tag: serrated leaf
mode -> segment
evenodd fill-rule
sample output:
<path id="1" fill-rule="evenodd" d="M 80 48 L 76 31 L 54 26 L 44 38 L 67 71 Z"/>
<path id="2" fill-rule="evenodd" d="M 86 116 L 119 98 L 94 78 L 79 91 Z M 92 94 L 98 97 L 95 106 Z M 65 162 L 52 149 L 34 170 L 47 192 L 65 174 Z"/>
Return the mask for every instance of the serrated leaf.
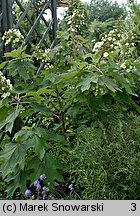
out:
<path id="1" fill-rule="evenodd" d="M 33 63 L 34 62 L 30 62 L 29 60 L 23 64 L 25 64 L 25 66 L 29 69 L 27 70 L 35 71 L 36 69 L 36 68 Z"/>
<path id="2" fill-rule="evenodd" d="M 48 109 L 45 105 L 41 104 L 39 104 L 36 102 L 31 102 L 30 104 L 33 108 L 35 112 L 41 112 L 43 115 L 48 116 L 52 115 L 52 111 L 51 113 L 50 109 Z"/>
<path id="3" fill-rule="evenodd" d="M 8 98 L 2 98 L 4 99 L 0 100 L 0 108 L 2 108 L 4 106 L 9 107 L 9 105 L 10 99 Z"/>
<path id="4" fill-rule="evenodd" d="M 48 131 L 48 139 L 53 141 L 57 143 L 66 144 L 66 141 L 62 135 L 55 133 L 52 131 Z"/>
<path id="5" fill-rule="evenodd" d="M 26 66 L 25 62 L 21 62 L 19 59 L 18 61 L 14 61 L 10 62 L 8 66 L 7 67 L 8 71 L 9 69 L 9 74 L 13 76 L 17 74 L 18 74 L 26 80 L 30 78 L 25 66 Z"/>
<path id="6" fill-rule="evenodd" d="M 53 96 L 57 96 L 57 95 L 54 91 L 53 89 L 48 89 L 45 87 L 41 88 L 37 91 L 37 93 L 38 95 L 45 94 L 43 93 L 47 94 L 51 94 Z"/>
<path id="7" fill-rule="evenodd" d="M 16 58 L 20 58 L 22 53 L 26 50 L 26 45 L 25 47 L 21 48 L 23 47 L 19 47 L 18 49 L 13 50 L 10 52 L 4 54 L 4 58 L 5 56 L 6 58 L 9 57 Z M 25 54 L 21 56 L 23 57 L 21 58 L 30 57 L 29 55 Z"/>
<path id="8" fill-rule="evenodd" d="M 23 128 L 23 129 L 19 131 L 14 135 L 13 140 L 18 141 L 18 138 L 20 138 L 20 141 L 22 137 L 25 141 L 26 140 L 33 136 L 34 135 L 33 131 L 29 130 L 27 130 Z"/>
<path id="9" fill-rule="evenodd" d="M 50 73 L 45 74 L 45 76 L 44 80 L 48 80 L 54 83 L 57 77 L 57 75 L 53 73 L 52 73 L 48 72 Z"/>
<path id="10" fill-rule="evenodd" d="M 64 73 L 60 75 L 61 78 L 66 79 L 71 79 L 78 75 L 79 72 L 75 71 L 75 72 Z"/>
<path id="11" fill-rule="evenodd" d="M 40 137 L 41 139 L 41 137 L 45 139 L 48 138 L 48 131 L 43 128 L 39 127 L 35 127 L 34 129 L 34 133 L 38 135 L 38 137 Z"/>
<path id="12" fill-rule="evenodd" d="M 1 109 L 0 107 L 0 121 L 3 121 L 5 118 L 6 120 L 6 118 L 8 114 L 9 109 L 5 106 L 4 105 Z"/>
<path id="13" fill-rule="evenodd" d="M 33 148 L 35 152 L 38 156 L 41 161 L 45 154 L 45 140 L 42 139 L 44 138 L 41 138 L 34 134 L 35 135 L 31 138 L 30 138 L 24 142 L 24 144 L 26 149 L 31 148 Z"/>
<path id="14" fill-rule="evenodd" d="M 51 185 L 52 186 L 54 185 L 54 181 L 56 180 L 58 181 L 62 181 L 64 180 L 62 175 L 59 173 L 57 169 L 61 169 L 62 168 L 58 161 L 54 160 L 54 158 L 47 153 L 45 153 L 45 155 L 42 161 L 41 162 L 37 156 L 31 159 L 28 163 L 26 167 L 26 170 L 30 170 L 30 177 L 31 183 L 38 179 L 41 174 L 45 174 L 47 178 L 47 180 Z"/>
<path id="15" fill-rule="evenodd" d="M 16 111 L 14 112 L 6 118 L 6 124 L 7 122 L 6 126 L 5 131 L 9 131 L 11 134 L 12 131 L 15 119 L 18 117 L 19 113 L 19 112 Z"/>
<path id="16" fill-rule="evenodd" d="M 31 184 L 38 179 L 41 174 L 45 174 L 48 175 L 47 170 L 44 163 L 40 160 L 39 159 L 37 156 L 34 157 L 28 161 L 28 163 L 26 167 L 27 172 L 29 169 L 30 173 L 29 177 L 31 181 Z"/>
<path id="17" fill-rule="evenodd" d="M 55 180 L 62 182 L 64 181 L 63 176 L 58 172 L 59 171 L 57 170 L 62 168 L 58 162 L 58 161 L 55 160 L 52 156 L 47 153 L 46 152 L 44 159 L 45 166 L 47 170 L 47 178 L 52 185 L 53 185 Z"/>
<path id="18" fill-rule="evenodd" d="M 18 71 L 18 72 L 20 75 L 22 77 L 26 80 L 30 78 L 30 77 L 25 68 L 24 69 L 24 65 L 23 67 L 21 63 L 19 70 Z"/>
<path id="19" fill-rule="evenodd" d="M 80 70 L 81 70 L 87 66 L 89 64 L 86 62 L 82 62 L 78 65 L 79 69 Z"/>
<path id="20" fill-rule="evenodd" d="M 13 196 L 13 195 L 17 188 L 19 188 L 21 193 L 24 194 L 26 189 L 26 180 L 30 179 L 29 178 L 29 174 L 26 170 L 26 172 L 23 170 L 22 170 L 19 168 L 17 172 L 12 174 L 13 175 L 8 176 L 5 181 L 7 182 L 11 182 L 12 183 L 8 184 L 8 186 L 5 192 L 7 193 L 7 196 L 8 198 Z"/>
<path id="21" fill-rule="evenodd" d="M 111 90 L 111 91 L 115 93 L 118 89 L 120 92 L 120 90 L 115 82 L 109 78 L 104 76 L 103 79 L 103 81 L 107 88 Z"/>
<path id="22" fill-rule="evenodd" d="M 26 96 L 34 97 L 35 100 L 41 100 L 41 96 L 39 96 L 37 92 L 31 92 L 33 91 L 26 93 Z"/>
<path id="23" fill-rule="evenodd" d="M 13 139 L 13 140 L 22 142 L 23 143 L 26 150 L 29 150 L 27 149 L 32 148 L 35 153 L 35 155 L 36 153 L 41 161 L 42 159 L 43 158 L 45 153 L 46 145 L 47 134 L 45 129 L 37 127 L 34 128 L 30 128 L 24 129 L 24 128 L 16 133 Z"/>
<path id="24" fill-rule="evenodd" d="M 98 81 L 99 76 L 97 75 L 93 75 L 91 76 L 87 76 L 87 77 L 82 79 L 82 80 L 77 86 L 77 87 L 81 87 L 81 91 L 83 92 L 87 90 L 89 90 L 91 82 L 95 83 L 99 82 Z"/>
<path id="25" fill-rule="evenodd" d="M 24 147 L 21 143 L 15 143 L 17 144 L 11 143 L 10 143 L 6 145 L 5 146 L 4 150 L 0 153 L 0 159 L 4 161 L 0 167 L 0 171 L 2 172 L 3 179 L 4 178 L 9 174 L 15 171 L 14 170 L 14 169 L 18 163 L 19 166 L 21 170 L 22 169 L 24 168 L 24 162 L 26 154 L 26 151 Z"/>
<path id="26" fill-rule="evenodd" d="M 4 61 L 6 62 L 2 62 L 0 65 L 0 70 L 4 68 L 9 62 L 10 61 Z"/>
<path id="27" fill-rule="evenodd" d="M 15 119 L 18 117 L 20 110 L 18 109 L 15 110 L 11 112 L 13 113 L 10 113 L 9 117 L 8 115 L 7 118 L 0 123 L 0 130 L 5 126 L 6 126 L 5 131 L 5 132 L 9 131 L 11 133 Z"/>

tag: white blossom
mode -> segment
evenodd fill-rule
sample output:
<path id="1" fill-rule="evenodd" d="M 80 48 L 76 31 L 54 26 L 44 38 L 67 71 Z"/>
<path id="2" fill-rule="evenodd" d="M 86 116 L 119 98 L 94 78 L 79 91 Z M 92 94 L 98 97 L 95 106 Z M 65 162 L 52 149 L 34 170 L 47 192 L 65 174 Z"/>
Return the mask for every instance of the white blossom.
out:
<path id="1" fill-rule="evenodd" d="M 3 93 L 2 97 L 5 98 L 11 95 L 10 94 L 8 91 L 7 93 Z"/>
<path id="2" fill-rule="evenodd" d="M 121 66 L 120 64 L 120 68 L 125 69 L 126 69 L 126 66 L 124 62 Z"/>
<path id="3" fill-rule="evenodd" d="M 1 79 L 2 83 L 3 82 L 6 80 L 5 76 L 2 76 Z"/>
<path id="4" fill-rule="evenodd" d="M 112 37 L 108 37 L 108 41 L 111 41 L 112 39 Z"/>
<path id="5" fill-rule="evenodd" d="M 104 42 L 105 41 L 100 41 L 102 42 L 98 42 L 94 45 L 93 52 L 97 51 L 97 50 L 103 46 Z"/>
<path id="6" fill-rule="evenodd" d="M 109 53 L 105 52 L 103 55 L 104 58 L 105 56 L 105 58 L 109 56 Z"/>
<path id="7" fill-rule="evenodd" d="M 8 86 L 9 84 L 10 86 L 10 79 L 8 79 L 6 81 Z"/>

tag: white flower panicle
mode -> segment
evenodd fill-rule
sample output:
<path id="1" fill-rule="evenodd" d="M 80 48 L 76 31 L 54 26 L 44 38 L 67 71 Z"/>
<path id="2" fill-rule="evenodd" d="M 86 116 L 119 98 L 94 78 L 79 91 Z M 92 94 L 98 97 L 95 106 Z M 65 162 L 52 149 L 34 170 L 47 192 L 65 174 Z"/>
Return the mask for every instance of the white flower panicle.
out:
<path id="1" fill-rule="evenodd" d="M 13 45 L 18 45 L 18 44 L 23 42 L 24 37 L 23 36 L 18 29 L 9 29 L 9 30 L 5 32 L 2 38 L 2 40 L 6 41 L 5 42 L 5 46 L 6 45 L 10 43 L 13 43 Z"/>
<path id="2" fill-rule="evenodd" d="M 115 54 L 120 56 L 121 58 L 121 55 L 123 60 L 124 56 L 129 57 L 131 57 L 135 51 L 135 42 L 137 41 L 137 37 L 133 29 L 128 32 L 123 28 L 119 28 L 121 29 L 116 29 L 112 30 L 107 34 L 104 35 L 101 39 L 101 41 L 95 43 L 94 47 L 93 48 L 93 53 L 103 55 L 104 58 L 108 57 L 109 53 Z M 93 40 L 92 40 L 93 42 L 95 41 Z"/>
<path id="3" fill-rule="evenodd" d="M 99 49 L 104 45 L 104 41 L 100 41 L 102 42 L 98 42 L 94 45 L 93 52 L 98 52 Z"/>
<path id="4" fill-rule="evenodd" d="M 6 78 L 2 73 L 0 70 L 0 95 L 2 98 L 6 98 L 6 97 L 10 96 L 10 94 L 13 88 L 11 83 L 9 79 L 6 79 Z"/>
<path id="5" fill-rule="evenodd" d="M 51 56 L 51 50 L 49 49 L 41 50 L 43 49 L 35 49 L 34 53 L 33 51 L 33 56 L 38 60 L 40 60 L 42 64 L 43 64 L 45 69 L 49 69 L 53 68 L 53 65 L 49 62 L 51 62 L 50 54 Z"/>

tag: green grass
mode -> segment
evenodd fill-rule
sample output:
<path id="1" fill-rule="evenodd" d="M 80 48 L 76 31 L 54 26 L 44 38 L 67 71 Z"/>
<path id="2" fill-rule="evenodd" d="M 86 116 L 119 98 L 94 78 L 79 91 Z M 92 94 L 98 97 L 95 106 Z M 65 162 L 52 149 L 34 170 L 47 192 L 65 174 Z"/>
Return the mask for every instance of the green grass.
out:
<path id="1" fill-rule="evenodd" d="M 69 173 L 69 181 L 74 183 L 76 191 L 82 199 L 91 199 L 95 200 L 100 199 L 115 199 L 119 200 L 128 199 L 140 199 L 140 116 L 134 116 L 127 118 L 122 115 L 118 114 L 106 114 L 104 117 L 100 116 L 101 121 L 97 121 L 96 127 L 86 127 L 79 132 L 77 134 L 76 140 L 72 144 L 66 148 L 60 148 L 60 146 L 56 147 L 55 154 L 63 164 L 66 172 Z M 71 193 L 72 197 L 75 195 Z M 76 199 L 79 199 L 78 195 Z M 70 199 L 70 195 L 68 198 Z"/>

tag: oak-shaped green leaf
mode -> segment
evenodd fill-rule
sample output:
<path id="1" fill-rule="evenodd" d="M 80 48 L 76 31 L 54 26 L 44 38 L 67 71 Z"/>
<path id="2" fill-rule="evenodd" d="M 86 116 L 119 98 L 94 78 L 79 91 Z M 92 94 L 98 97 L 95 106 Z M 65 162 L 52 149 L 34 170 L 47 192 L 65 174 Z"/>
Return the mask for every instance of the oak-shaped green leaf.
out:
<path id="1" fill-rule="evenodd" d="M 5 146 L 5 147 L 3 151 L 1 151 L 0 156 L 0 160 L 4 161 L 3 162 L 1 166 L 0 167 L 0 172 L 2 172 L 2 175 L 4 179 L 8 174 L 9 174 L 13 172 L 14 172 L 14 170 L 17 164 L 18 166 L 19 164 L 20 169 L 23 169 L 25 164 L 24 164 L 26 153 L 26 149 L 25 149 L 23 144 L 19 143 L 10 143 L 6 145 Z"/>
<path id="2" fill-rule="evenodd" d="M 2 108 L 4 106 L 9 107 L 10 105 L 9 104 L 10 100 L 7 96 L 7 98 L 2 98 L 4 99 L 0 100 L 0 108 Z M 0 114 L 1 116 L 1 111 Z"/>
<path id="3" fill-rule="evenodd" d="M 59 163 L 59 162 L 54 159 L 50 154 L 46 152 L 42 161 L 36 156 L 32 158 L 32 159 L 28 161 L 28 163 L 26 167 L 26 171 L 30 170 L 30 176 L 31 183 L 38 179 L 41 174 L 45 174 L 47 178 L 47 180 L 50 184 L 52 187 L 54 184 L 54 180 L 61 181 L 61 182 L 64 181 L 63 177 L 58 170 L 62 169 L 62 167 Z"/>
<path id="4" fill-rule="evenodd" d="M 38 156 L 41 161 L 44 156 L 45 154 L 45 149 L 46 145 L 45 147 L 46 144 L 44 138 L 40 138 L 40 137 L 34 134 L 35 135 L 31 138 L 30 138 L 24 142 L 24 144 L 26 148 L 26 149 L 31 148 L 33 148 L 34 151 Z"/>
<path id="5" fill-rule="evenodd" d="M 17 109 L 15 110 L 14 110 L 8 115 L 6 119 L 1 122 L 0 123 L 0 130 L 5 126 L 6 126 L 5 131 L 5 132 L 9 131 L 11 133 L 15 119 L 18 117 L 20 110 L 21 109 Z"/>
<path id="6" fill-rule="evenodd" d="M 41 88 L 37 91 L 37 93 L 38 95 L 45 94 L 43 93 L 48 94 L 49 94 L 53 96 L 57 96 L 57 95 L 54 91 L 53 89 L 49 89 L 45 87 Z"/>
<path id="7" fill-rule="evenodd" d="M 47 168 L 46 168 L 44 163 L 37 157 L 39 156 L 36 156 L 34 157 L 29 160 L 28 161 L 28 162 L 25 168 L 27 169 L 25 170 L 30 172 L 29 179 L 31 180 L 31 184 L 36 180 L 38 179 L 41 174 L 46 174 L 46 176 L 48 175 L 47 170 Z"/>
<path id="8" fill-rule="evenodd" d="M 120 90 L 117 85 L 114 81 L 115 80 L 112 80 L 108 77 L 107 76 L 103 76 L 102 79 L 104 83 L 104 86 L 105 84 L 107 88 L 113 92 L 120 91 Z"/>
<path id="9" fill-rule="evenodd" d="M 0 121 L 3 121 L 5 118 L 6 120 L 6 118 L 8 114 L 9 109 L 5 106 L 4 105 L 1 109 L 0 107 Z"/>
<path id="10" fill-rule="evenodd" d="M 0 70 L 4 68 L 9 62 L 10 61 L 5 61 L 1 63 L 0 66 Z"/>
<path id="11" fill-rule="evenodd" d="M 77 88 L 80 87 L 81 87 L 81 91 L 83 92 L 87 90 L 89 90 L 91 83 L 95 83 L 95 85 L 98 81 L 99 75 L 95 74 L 96 75 L 91 75 L 84 78 L 79 82 L 81 83 L 78 83 Z"/>
<path id="12" fill-rule="evenodd" d="M 29 171 L 21 170 L 19 166 L 18 165 L 15 171 L 15 173 L 13 173 L 8 176 L 7 177 L 5 180 L 8 184 L 10 181 L 10 185 L 9 183 L 8 186 L 5 192 L 7 193 L 7 197 L 9 198 L 12 197 L 17 188 L 19 188 L 21 193 L 24 194 L 26 189 L 26 180 L 30 179 L 29 178 Z"/>
<path id="13" fill-rule="evenodd" d="M 24 58 L 31 57 L 29 55 L 25 54 L 22 53 L 26 50 L 26 46 L 22 47 L 24 48 L 20 47 L 17 49 L 15 49 L 10 52 L 4 54 L 4 57 L 8 58 L 6 57 L 18 58 L 22 58 L 20 57 Z"/>
<path id="14" fill-rule="evenodd" d="M 75 72 L 64 73 L 60 74 L 60 77 L 64 79 L 71 79 L 77 76 L 79 72 L 77 71 L 73 71 Z"/>
<path id="15" fill-rule="evenodd" d="M 13 140 L 18 141 L 18 138 L 20 142 L 23 138 L 24 141 L 32 137 L 33 137 L 34 134 L 33 131 L 27 128 L 28 129 L 24 128 L 20 130 L 14 135 Z"/>
<path id="16" fill-rule="evenodd" d="M 55 160 L 51 155 L 46 152 L 46 154 L 45 154 L 43 162 L 44 162 L 47 172 L 47 177 L 51 185 L 53 186 L 55 180 L 62 182 L 64 181 L 63 177 L 58 170 L 61 170 L 62 168 L 62 167 L 59 162 L 60 161 Z"/>
<path id="17" fill-rule="evenodd" d="M 41 112 L 43 115 L 48 116 L 52 115 L 52 111 L 51 113 L 50 109 L 46 108 L 48 107 L 42 104 L 37 103 L 37 102 L 34 101 L 30 103 L 31 107 L 33 108 L 35 112 Z"/>

